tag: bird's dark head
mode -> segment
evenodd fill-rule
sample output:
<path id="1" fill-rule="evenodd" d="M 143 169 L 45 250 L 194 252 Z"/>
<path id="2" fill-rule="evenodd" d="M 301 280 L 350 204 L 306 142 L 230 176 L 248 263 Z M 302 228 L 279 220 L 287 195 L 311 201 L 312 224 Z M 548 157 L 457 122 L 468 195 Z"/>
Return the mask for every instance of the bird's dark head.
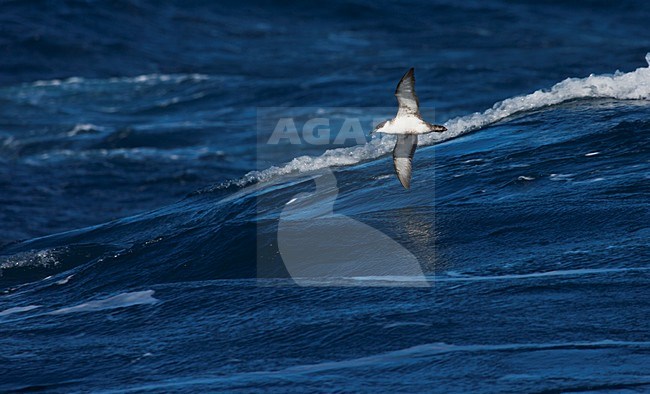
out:
<path id="1" fill-rule="evenodd" d="M 447 128 L 443 126 L 439 125 L 432 124 L 428 123 L 429 128 L 429 132 L 434 132 L 441 133 L 447 131 Z"/>

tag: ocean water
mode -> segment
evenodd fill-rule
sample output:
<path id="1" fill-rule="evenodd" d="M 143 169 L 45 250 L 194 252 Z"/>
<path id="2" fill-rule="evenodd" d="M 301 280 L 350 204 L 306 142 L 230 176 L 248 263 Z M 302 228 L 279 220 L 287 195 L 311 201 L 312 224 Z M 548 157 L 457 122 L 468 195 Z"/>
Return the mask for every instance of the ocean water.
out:
<path id="1" fill-rule="evenodd" d="M 416 1 L 334 1 L 318 5 L 306 2 L 108 1 L 0 1 L 0 361 L 0 391 L 91 392 L 650 392 L 650 28 L 650 7 L 639 1 L 606 2 Z M 404 190 L 394 176 L 390 155 L 395 139 L 367 134 L 365 144 L 266 144 L 271 131 L 259 117 L 271 108 L 300 117 L 354 117 L 364 122 L 393 115 L 395 84 L 409 67 L 415 67 L 418 93 L 427 120 L 446 125 L 448 132 L 420 138 L 411 190 Z M 349 264 L 324 276 L 301 275 L 305 269 L 329 269 L 337 258 Z"/>

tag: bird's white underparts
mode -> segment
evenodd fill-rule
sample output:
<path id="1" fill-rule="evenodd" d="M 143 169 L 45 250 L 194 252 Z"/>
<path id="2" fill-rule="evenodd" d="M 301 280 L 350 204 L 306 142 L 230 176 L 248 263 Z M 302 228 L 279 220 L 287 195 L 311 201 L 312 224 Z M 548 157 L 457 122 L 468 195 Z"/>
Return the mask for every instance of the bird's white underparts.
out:
<path id="1" fill-rule="evenodd" d="M 434 132 L 443 132 L 447 130 L 444 126 L 432 124 L 423 120 L 419 110 L 419 101 L 415 91 L 415 83 L 414 70 L 412 67 L 402 78 L 398 84 L 395 93 L 399 105 L 397 115 L 393 119 L 385 121 L 377 125 L 373 132 L 397 135 L 397 141 L 393 153 L 393 161 L 397 177 L 404 188 L 409 189 L 412 175 L 412 162 L 418 141 L 417 136 L 423 134 Z"/>

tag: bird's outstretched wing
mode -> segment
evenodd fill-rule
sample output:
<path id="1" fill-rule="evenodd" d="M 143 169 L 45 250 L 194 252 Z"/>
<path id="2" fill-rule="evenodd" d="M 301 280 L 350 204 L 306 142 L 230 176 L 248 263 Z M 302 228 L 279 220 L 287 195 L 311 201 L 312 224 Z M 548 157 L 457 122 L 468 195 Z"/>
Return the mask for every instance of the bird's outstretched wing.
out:
<path id="1" fill-rule="evenodd" d="M 411 68 L 402 78 L 398 84 L 395 92 L 399 105 L 397 116 L 398 117 L 406 115 L 415 115 L 419 116 L 419 102 L 415 90 L 414 68 Z"/>
<path id="2" fill-rule="evenodd" d="M 397 141 L 393 151 L 393 158 L 396 174 L 400 182 L 404 188 L 408 189 L 410 188 L 410 184 L 412 172 L 412 159 L 416 150 L 418 138 L 416 134 L 401 134 L 397 136 Z"/>

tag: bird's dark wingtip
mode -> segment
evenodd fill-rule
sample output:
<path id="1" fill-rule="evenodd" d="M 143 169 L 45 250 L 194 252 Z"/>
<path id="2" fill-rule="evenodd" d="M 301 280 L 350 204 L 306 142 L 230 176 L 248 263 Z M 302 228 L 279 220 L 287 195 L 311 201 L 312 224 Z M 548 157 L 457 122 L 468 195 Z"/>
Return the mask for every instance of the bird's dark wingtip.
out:
<path id="1" fill-rule="evenodd" d="M 401 81 L 414 75 L 414 69 L 412 66 L 403 76 L 400 81 Z"/>

